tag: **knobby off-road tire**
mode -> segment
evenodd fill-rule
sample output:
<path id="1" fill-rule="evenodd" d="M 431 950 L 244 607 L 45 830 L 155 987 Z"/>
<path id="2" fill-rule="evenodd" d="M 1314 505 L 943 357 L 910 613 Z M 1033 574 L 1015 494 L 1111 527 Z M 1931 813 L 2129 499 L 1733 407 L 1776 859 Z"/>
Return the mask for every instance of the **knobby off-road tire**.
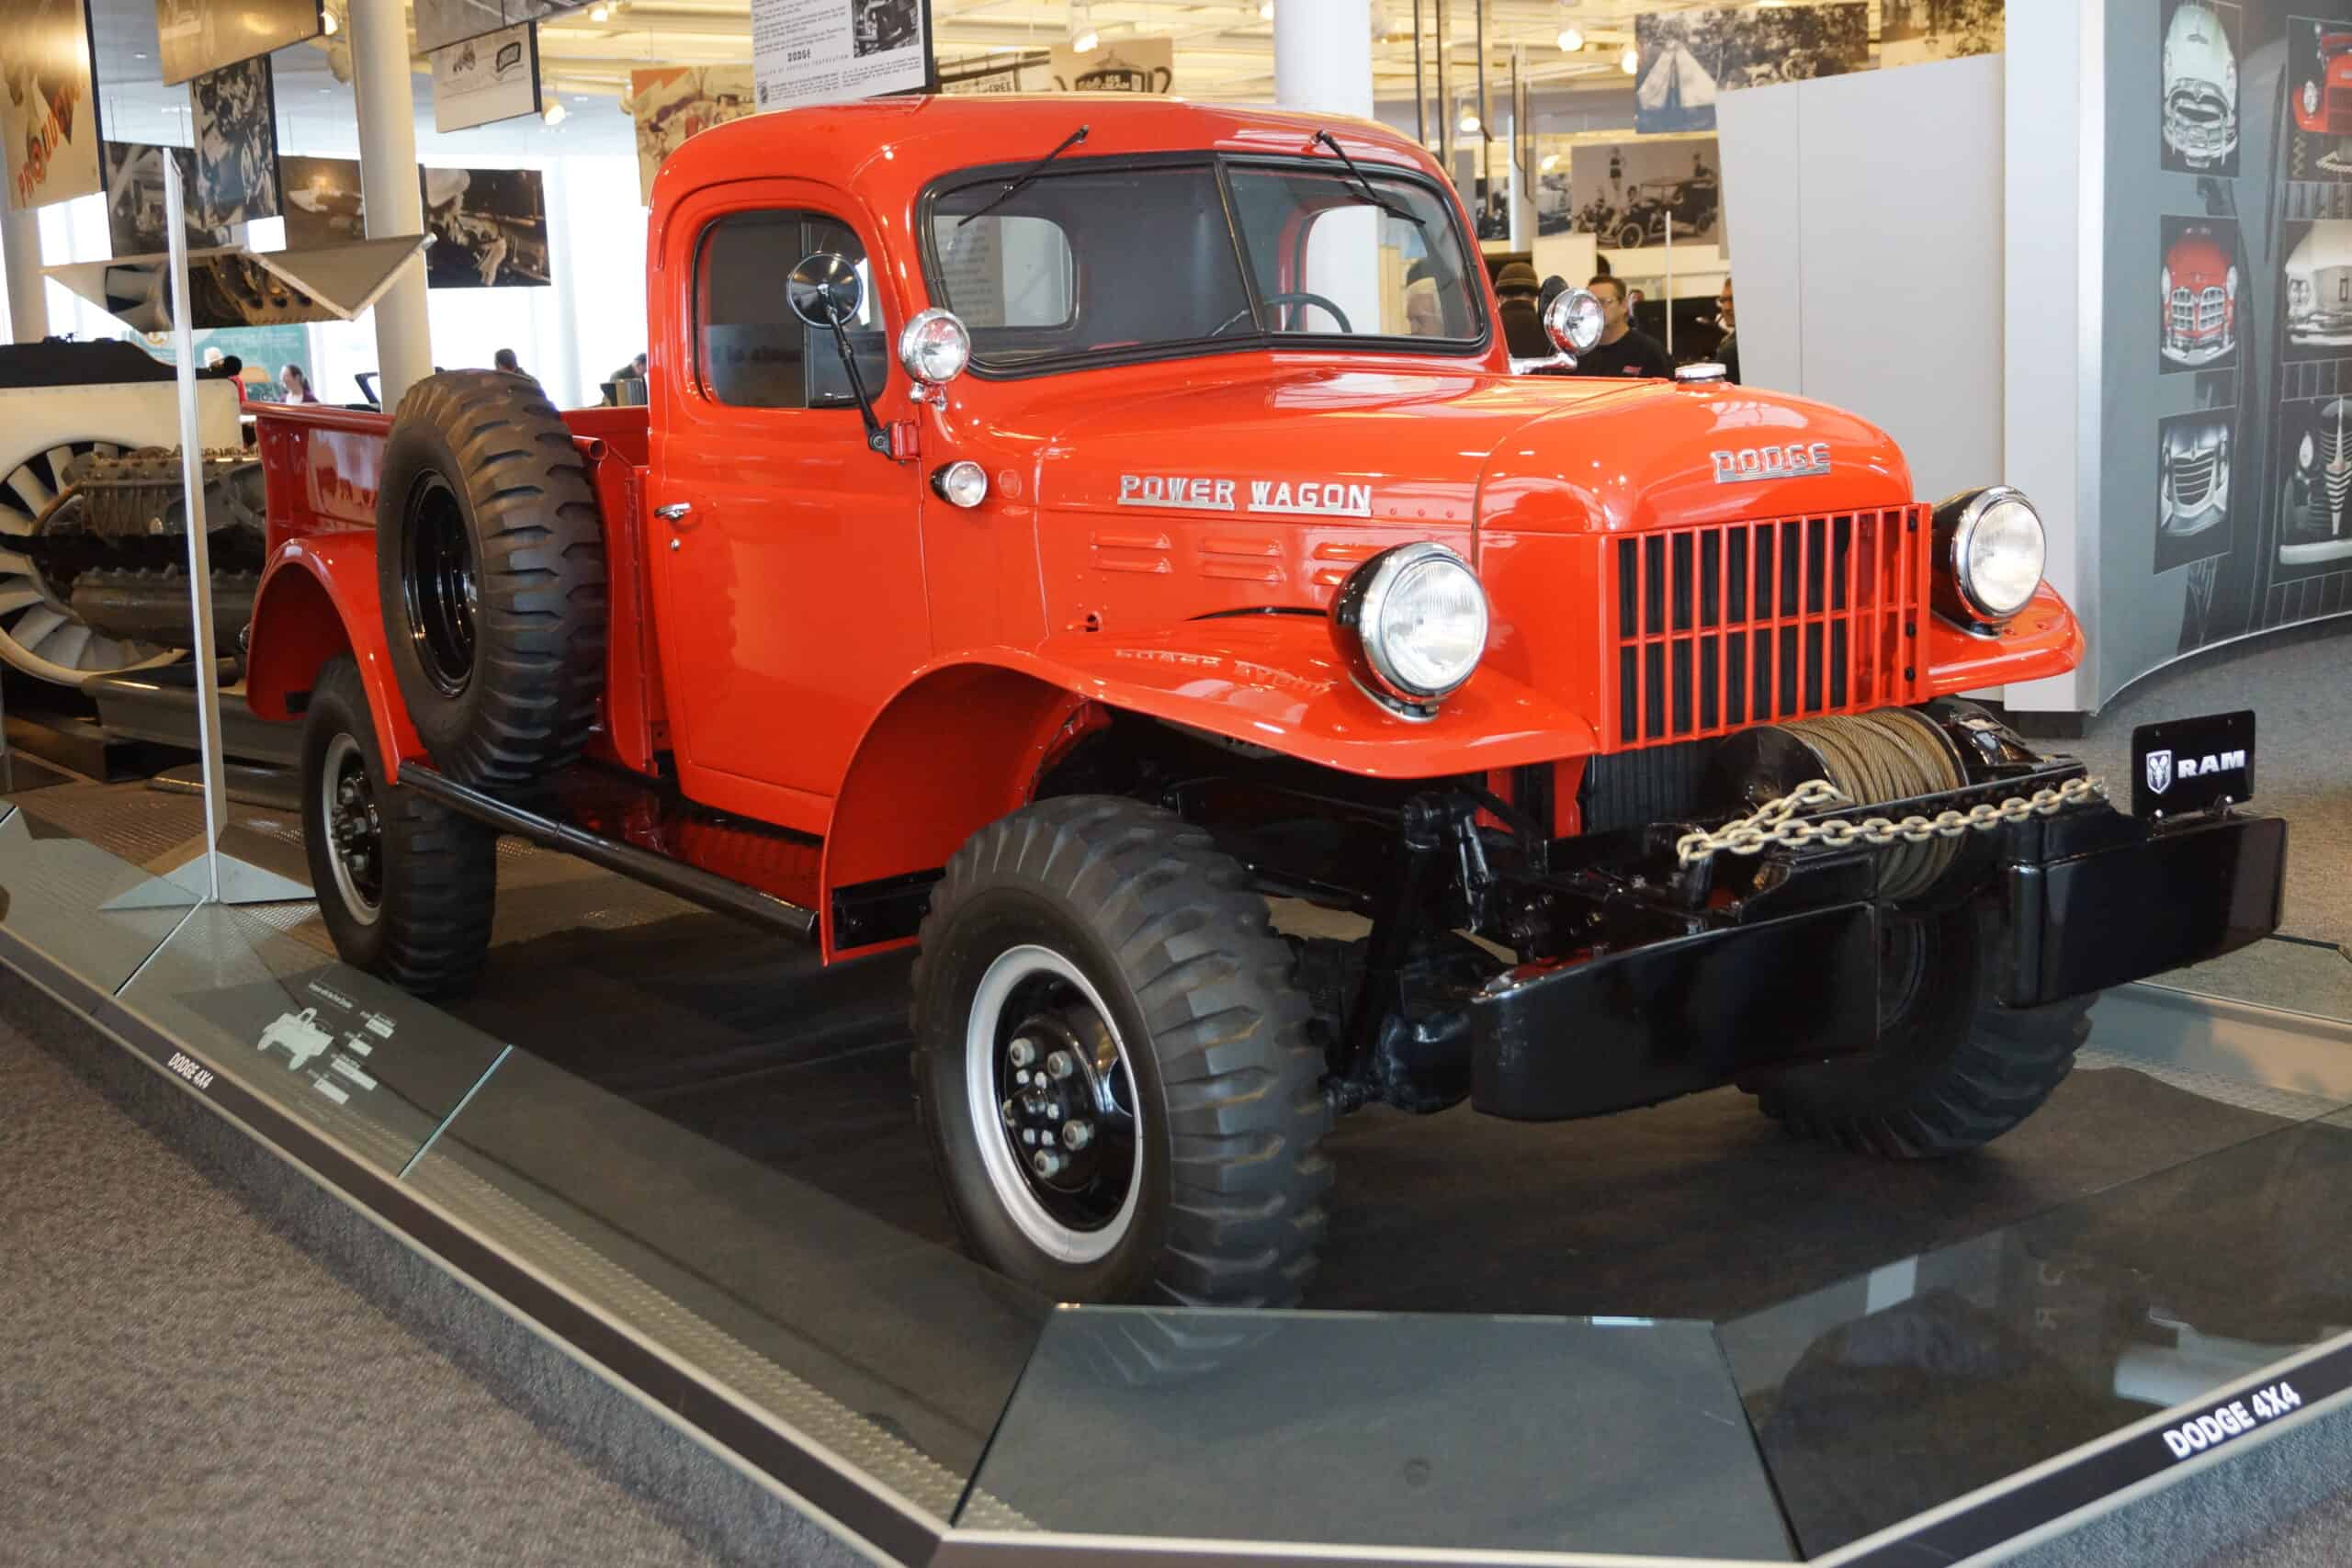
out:
<path id="1" fill-rule="evenodd" d="M 322 918 L 343 959 L 425 998 L 462 993 L 477 979 L 488 949 L 494 898 L 494 834 L 489 828 L 384 781 L 381 757 L 363 684 L 354 661 L 346 656 L 329 661 L 313 687 L 304 720 L 302 746 L 303 840 Z"/>
<path id="2" fill-rule="evenodd" d="M 489 786 L 519 784 L 560 768 L 577 758 L 594 721 L 607 636 L 606 567 L 600 518 L 588 472 L 562 420 L 533 380 L 505 372 L 443 372 L 413 386 L 401 400 L 386 449 L 377 510 L 379 590 L 392 666 L 409 715 L 437 767 L 462 783 Z"/>
<path id="3" fill-rule="evenodd" d="M 1881 1045 L 1871 1055 L 1815 1064 L 1740 1084 L 1758 1096 L 1761 1110 L 1800 1135 L 1831 1140 L 1859 1152 L 1898 1160 L 1939 1157 L 1977 1149 L 2018 1125 L 2042 1104 L 2067 1075 L 2087 1033 L 2093 996 L 2024 1010 L 2004 1006 L 1993 992 L 2006 949 L 2006 931 L 1996 907 L 1982 899 L 1958 910 L 1912 919 L 1889 935 Z"/>
<path id="4" fill-rule="evenodd" d="M 952 1211 L 971 1250 L 1000 1270 L 1064 1301 L 1275 1306 L 1295 1303 L 1315 1263 L 1332 1168 L 1319 1148 L 1330 1117 L 1319 1088 L 1322 1055 L 1306 1038 L 1307 1002 L 1291 982 L 1292 956 L 1240 865 L 1173 815 L 1111 796 L 1067 796 L 1031 807 L 984 828 L 956 853 L 933 894 L 914 978 L 915 1077 L 920 1111 Z M 1051 1131 L 1083 1118 L 1093 1137 L 1075 1147 Z M 1068 1166 L 1048 1178 L 1034 1163 L 1046 1151 Z"/>

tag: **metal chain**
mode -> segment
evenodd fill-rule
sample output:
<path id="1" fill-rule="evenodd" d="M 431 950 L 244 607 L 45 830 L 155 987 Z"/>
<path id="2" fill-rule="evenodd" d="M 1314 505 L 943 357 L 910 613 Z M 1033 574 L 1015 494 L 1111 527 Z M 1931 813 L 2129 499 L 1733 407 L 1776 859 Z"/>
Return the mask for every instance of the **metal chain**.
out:
<path id="1" fill-rule="evenodd" d="M 1839 819 L 1818 823 L 1792 817 L 1797 811 L 1816 806 L 1851 804 L 1850 798 L 1824 780 L 1807 781 L 1792 793 L 1713 832 L 1700 830 L 1683 835 L 1675 845 L 1679 865 L 1690 867 L 1721 852 L 1751 856 L 1777 844 L 1798 848 L 1817 843 L 1837 850 L 1858 842 L 1883 849 L 1899 842 L 1916 844 L 1939 838 L 1952 839 L 2038 817 L 2051 817 L 2064 808 L 2105 796 L 2104 780 L 2080 776 L 2026 796 L 2012 796 L 1995 804 L 1978 804 L 1964 811 L 1946 809 L 1931 818 L 1914 815 L 1898 821 L 1877 816 L 1856 823 Z"/>

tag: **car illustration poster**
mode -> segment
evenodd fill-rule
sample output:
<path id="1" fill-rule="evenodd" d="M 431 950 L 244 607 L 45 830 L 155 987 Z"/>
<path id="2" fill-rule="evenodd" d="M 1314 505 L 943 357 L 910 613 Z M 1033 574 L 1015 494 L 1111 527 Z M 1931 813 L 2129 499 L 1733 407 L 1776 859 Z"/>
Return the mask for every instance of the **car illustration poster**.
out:
<path id="1" fill-rule="evenodd" d="M 0 140 L 6 140 L 6 203 L 19 212 L 101 191 L 100 131 L 93 76 L 91 33 L 82 0 L 13 0 L 0 10 Z"/>
<path id="2" fill-rule="evenodd" d="M 931 51 L 922 0 L 750 0 L 755 108 L 762 111 L 921 90 L 931 78 Z"/>
<path id="3" fill-rule="evenodd" d="M 197 177 L 196 206 L 203 224 L 221 227 L 279 215 L 280 206 L 273 74 L 269 59 L 266 55 L 230 65 L 198 78 L 191 85 Z"/>
<path id="4" fill-rule="evenodd" d="M 527 22 L 433 51 L 430 58 L 436 132 L 447 133 L 541 112 L 542 92 L 536 22 Z"/>
<path id="5" fill-rule="evenodd" d="M 2243 38 L 2242 7 L 2233 0 L 2166 0 L 2161 59 L 2160 109 L 2163 167 L 2172 171 L 2234 176 L 2238 172 L 2241 121 L 2239 63 Z"/>
<path id="6" fill-rule="evenodd" d="M 1860 2 L 1752 9 L 1718 9 L 1643 14 L 1636 17 L 1635 130 L 1641 134 L 1715 130 L 1718 93 L 1871 69 L 1869 6 Z"/>
<path id="7" fill-rule="evenodd" d="M 686 141 L 702 130 L 753 112 L 753 73 L 749 66 L 737 64 L 699 67 L 667 67 L 632 72 L 628 105 L 634 120 L 641 200 L 650 205 L 653 179 L 662 164 Z"/>
<path id="8" fill-rule="evenodd" d="M 2226 554 L 2232 547 L 2236 468 L 2232 411 L 2215 410 L 2179 415 L 2159 422 L 2157 524 L 2154 570 L 2161 573 L 2208 557 Z"/>
<path id="9" fill-rule="evenodd" d="M 168 85 L 187 82 L 216 70 L 318 37 L 325 30 L 323 0 L 154 0 L 162 82 Z"/>
<path id="10" fill-rule="evenodd" d="M 2352 178 L 2352 20 L 2329 20 L 2297 16 L 2289 21 L 2287 96 L 2291 120 L 2290 177 L 2301 180 L 2342 180 Z"/>
<path id="11" fill-rule="evenodd" d="M 108 141 L 103 144 L 110 253 L 117 258 L 161 254 L 169 247 L 168 213 L 165 204 L 165 160 L 177 164 L 181 175 L 188 246 L 193 249 L 223 246 L 230 242 L 224 231 L 206 227 L 199 220 L 193 152 L 190 148 Z"/>
<path id="12" fill-rule="evenodd" d="M 2160 220 L 2160 265 L 2155 299 L 2160 372 L 2167 373 L 2230 367 L 2237 362 L 2244 280 L 2237 225 L 2233 220 L 2166 217 Z"/>

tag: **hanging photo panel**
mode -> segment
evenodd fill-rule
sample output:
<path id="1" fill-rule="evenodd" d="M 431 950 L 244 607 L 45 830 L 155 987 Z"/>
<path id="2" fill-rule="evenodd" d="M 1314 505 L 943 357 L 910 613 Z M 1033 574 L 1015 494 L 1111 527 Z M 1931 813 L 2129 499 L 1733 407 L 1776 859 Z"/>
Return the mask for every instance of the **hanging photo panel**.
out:
<path id="1" fill-rule="evenodd" d="M 436 131 L 448 132 L 539 113 L 543 107 L 536 22 L 531 22 L 473 38 L 432 52 L 431 64 Z"/>
<path id="2" fill-rule="evenodd" d="M 0 74 L 5 74 L 5 92 L 0 92 L 0 142 L 5 142 L 6 204 L 20 212 L 99 192 L 102 187 L 100 132 L 92 69 L 93 51 L 88 19 L 82 0 L 7 0 L 0 6 Z"/>
<path id="3" fill-rule="evenodd" d="M 1714 130 L 1718 93 L 1871 69 L 1869 6 L 1861 2 L 1771 8 L 1704 10 L 1641 15 L 1634 20 L 1638 64 L 1635 85 L 1636 130 L 1640 134 Z"/>
<path id="4" fill-rule="evenodd" d="M 356 160 L 288 155 L 279 162 L 286 245 L 289 250 L 342 243 L 366 237 L 360 170 Z"/>
<path id="5" fill-rule="evenodd" d="M 2005 49 L 2006 27 L 2004 0 L 1881 0 L 1880 65 L 1889 67 L 2002 52 Z"/>
<path id="6" fill-rule="evenodd" d="M 191 83 L 197 181 L 193 199 L 201 223 L 216 228 L 278 216 L 281 209 L 273 73 L 266 56 L 226 66 Z"/>
<path id="7" fill-rule="evenodd" d="M 756 107 L 762 111 L 922 90 L 931 79 L 931 48 L 922 0 L 750 0 Z"/>
<path id="8" fill-rule="evenodd" d="M 428 286 L 435 288 L 526 287 L 550 282 L 548 240 L 542 176 L 537 170 L 474 170 L 433 168 L 422 171 L 425 227 L 433 242 L 426 253 Z"/>
<path id="9" fill-rule="evenodd" d="M 588 0 L 412 0 L 415 50 L 427 55 L 465 40 L 577 8 Z"/>
<path id="10" fill-rule="evenodd" d="M 752 69 L 742 64 L 700 67 L 670 67 L 632 72 L 629 103 L 636 131 L 641 200 L 650 204 L 653 177 L 663 161 L 695 133 L 752 112 L 753 88 Z"/>
<path id="11" fill-rule="evenodd" d="M 229 244 L 227 232 L 203 225 L 196 203 L 195 161 L 191 148 L 109 141 L 103 144 L 110 251 L 116 257 L 131 256 L 164 251 L 168 245 L 168 212 L 166 205 L 164 164 L 167 160 L 179 165 L 189 244 L 194 249 Z"/>
<path id="12" fill-rule="evenodd" d="M 322 0 L 154 0 L 163 83 L 173 85 L 322 34 L 324 29 Z"/>

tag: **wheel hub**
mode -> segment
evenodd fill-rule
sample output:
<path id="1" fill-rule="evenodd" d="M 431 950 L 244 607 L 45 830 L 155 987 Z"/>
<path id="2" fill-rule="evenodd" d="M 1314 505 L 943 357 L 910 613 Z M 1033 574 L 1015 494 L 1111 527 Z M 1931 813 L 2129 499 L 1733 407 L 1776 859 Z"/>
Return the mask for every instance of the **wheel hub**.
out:
<path id="1" fill-rule="evenodd" d="M 382 823 L 364 757 L 347 737 L 339 736 L 330 752 L 328 775 L 325 782 L 326 827 L 343 893 L 357 913 L 368 914 L 380 906 L 382 891 Z"/>
<path id="2" fill-rule="evenodd" d="M 1056 1218 L 1078 1229 L 1099 1225 L 1118 1211 L 1132 1176 L 1134 1117 L 1120 1097 L 1125 1088 L 1118 1046 L 1111 1032 L 1084 1001 L 1029 1012 L 1006 1032 L 998 1057 L 997 1084 L 1001 1122 L 1017 1167 L 1024 1173 L 1035 1196 Z"/>

